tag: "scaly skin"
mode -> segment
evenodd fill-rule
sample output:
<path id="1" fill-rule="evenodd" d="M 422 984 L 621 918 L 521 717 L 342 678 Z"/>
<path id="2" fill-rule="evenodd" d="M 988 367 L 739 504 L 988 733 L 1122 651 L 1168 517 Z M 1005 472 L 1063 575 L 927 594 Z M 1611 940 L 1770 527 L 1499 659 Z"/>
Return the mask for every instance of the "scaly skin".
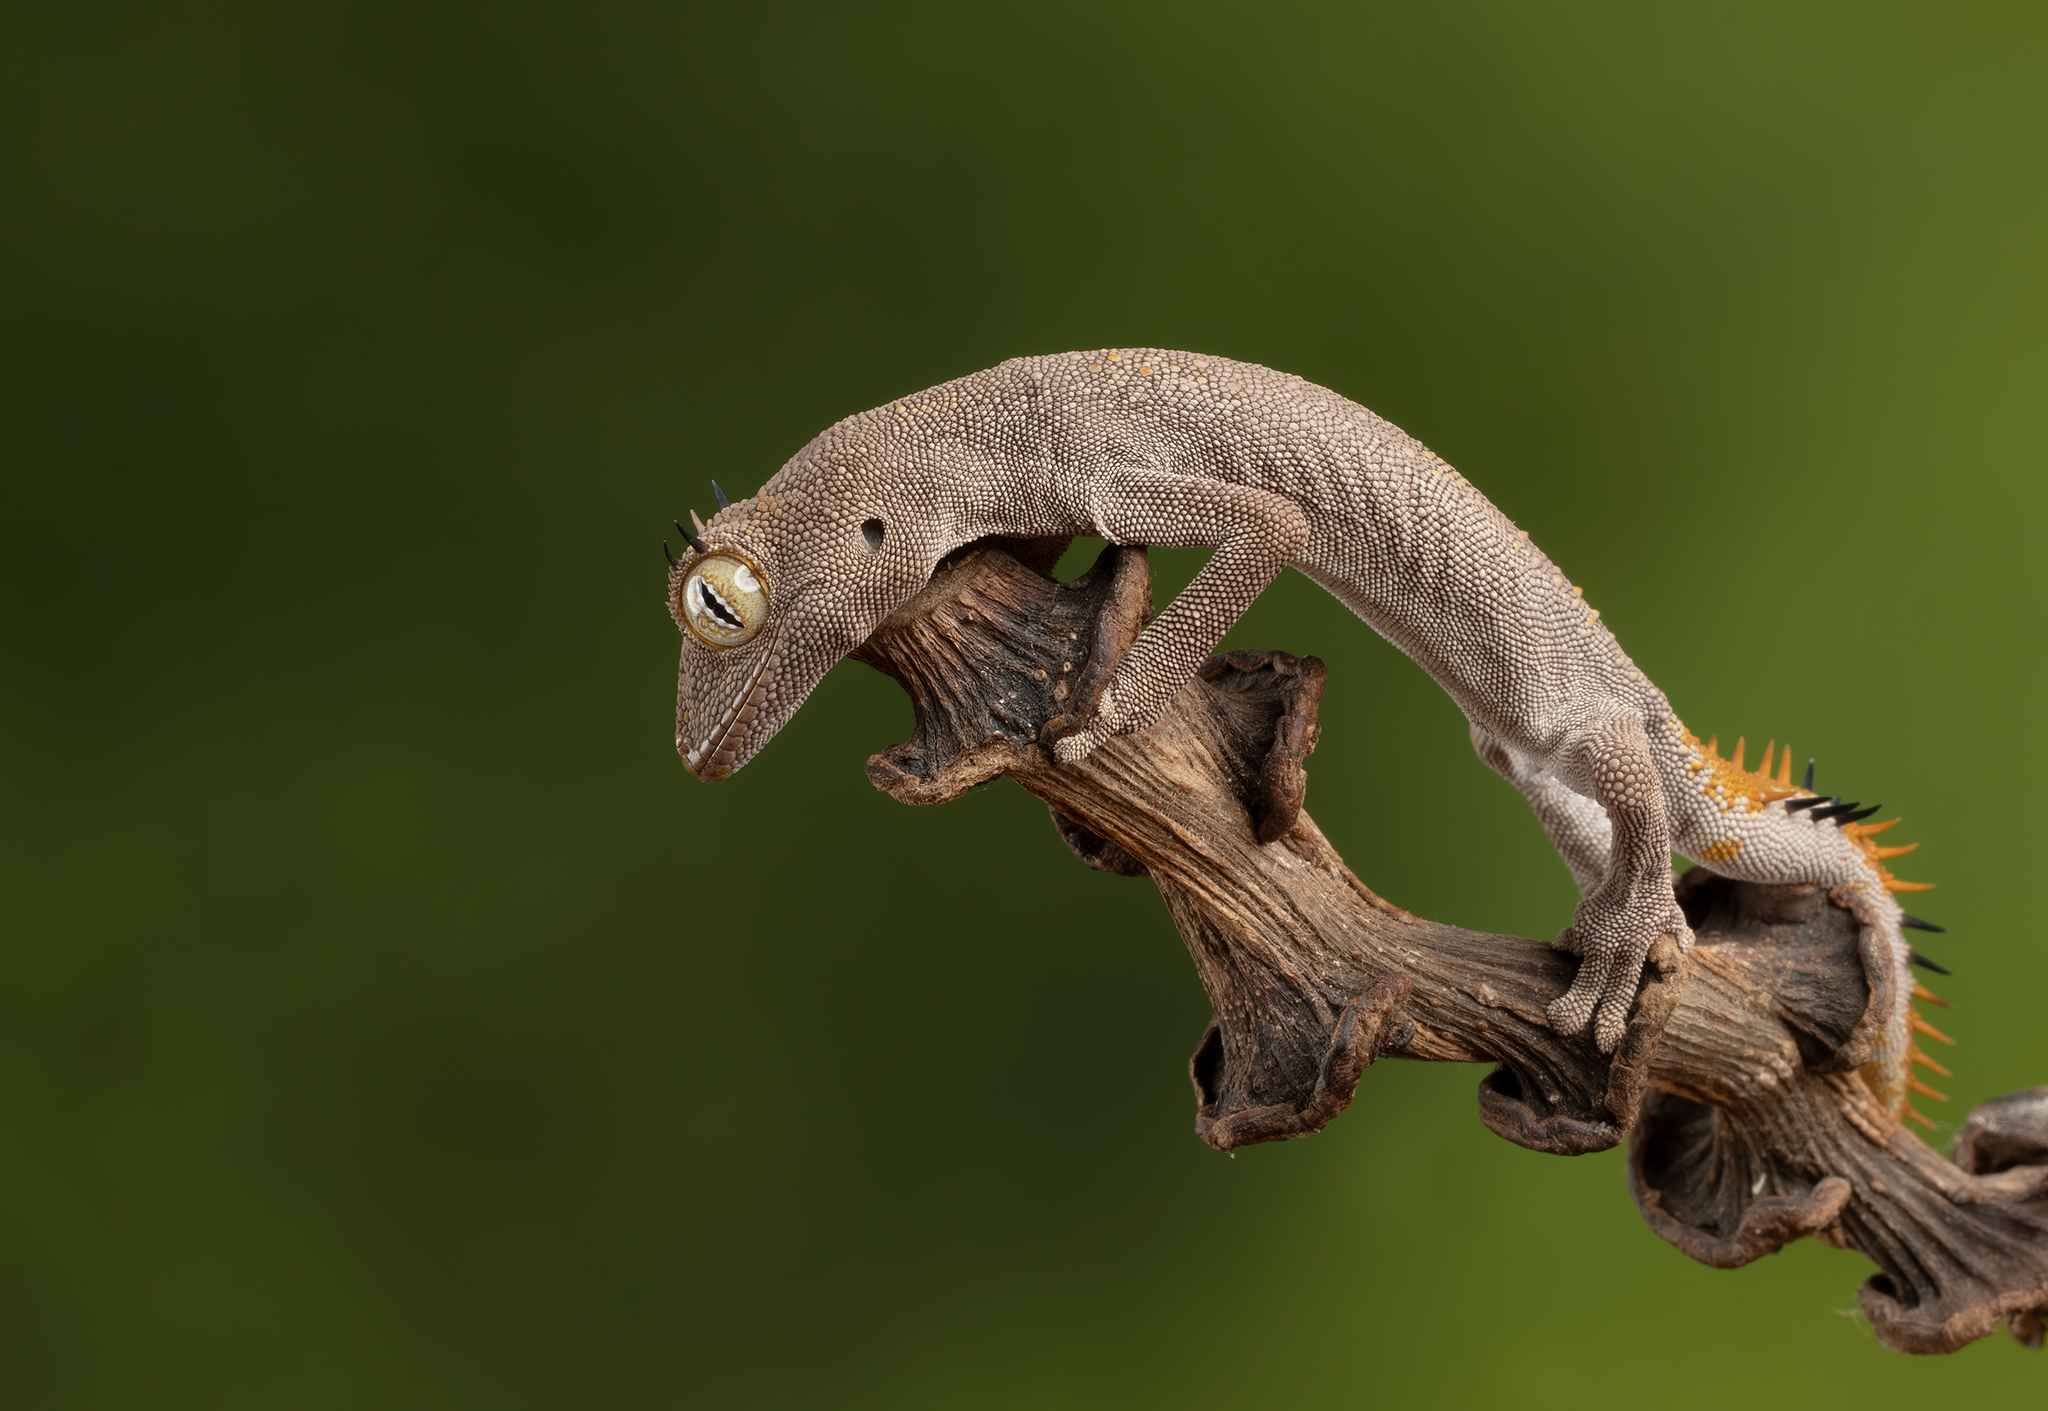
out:
<path id="1" fill-rule="evenodd" d="M 1893 947 L 1903 977 L 1907 952 L 1882 867 L 1852 830 L 1784 807 L 1801 791 L 1745 772 L 1703 750 L 1558 568 L 1451 466 L 1373 412 L 1300 378 L 1221 358 L 1139 348 L 1017 359 L 840 422 L 802 449 L 752 498 L 720 511 L 670 578 L 670 606 L 685 634 L 678 693 L 677 748 L 698 778 L 724 778 L 761 748 L 830 668 L 922 587 L 945 554 L 984 535 L 1098 535 L 1119 543 L 1216 548 L 1206 567 L 1139 637 L 1114 674 L 1094 718 L 1055 745 L 1062 761 L 1079 760 L 1110 737 L 1147 728 L 1276 573 L 1291 563 L 1423 666 L 1465 711 L 1481 758 L 1523 791 L 1582 888 L 1582 901 L 1557 942 L 1583 958 L 1575 983 L 1549 1010 L 1560 1033 L 1592 1028 L 1603 1051 L 1620 1040 L 1648 949 L 1661 934 L 1693 941 L 1672 893 L 1671 851 L 1740 879 L 1846 886 Z M 707 553 L 718 562 L 746 561 L 763 585 L 758 634 L 733 646 L 687 626 L 681 595 Z M 1907 1018 L 1895 1015 L 1891 1045 L 1872 1081 L 1896 1111 L 1904 1102 Z"/>

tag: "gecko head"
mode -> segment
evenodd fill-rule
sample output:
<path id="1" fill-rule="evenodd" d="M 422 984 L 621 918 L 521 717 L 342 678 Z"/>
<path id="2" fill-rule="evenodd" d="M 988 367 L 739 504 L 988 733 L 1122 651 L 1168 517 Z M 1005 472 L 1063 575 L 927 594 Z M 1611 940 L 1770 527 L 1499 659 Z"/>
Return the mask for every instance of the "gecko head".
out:
<path id="1" fill-rule="evenodd" d="M 670 568 L 669 611 L 684 639 L 679 669 L 676 744 L 687 768 L 701 780 L 717 780 L 736 770 L 782 722 L 762 722 L 762 715 L 775 695 L 781 662 L 778 648 L 787 619 L 786 607 L 771 590 L 775 579 L 756 555 L 735 544 L 715 545 L 700 539 L 703 549 Z"/>
<path id="2" fill-rule="evenodd" d="M 884 552 L 885 530 L 871 517 L 846 530 L 793 535 L 750 519 L 751 502 L 740 502 L 692 537 L 693 554 L 670 565 L 668 607 L 683 639 L 678 675 L 676 746 L 686 768 L 701 781 L 717 781 L 738 770 L 778 732 L 833 664 L 860 644 L 889 611 L 913 594 L 924 581 Z"/>

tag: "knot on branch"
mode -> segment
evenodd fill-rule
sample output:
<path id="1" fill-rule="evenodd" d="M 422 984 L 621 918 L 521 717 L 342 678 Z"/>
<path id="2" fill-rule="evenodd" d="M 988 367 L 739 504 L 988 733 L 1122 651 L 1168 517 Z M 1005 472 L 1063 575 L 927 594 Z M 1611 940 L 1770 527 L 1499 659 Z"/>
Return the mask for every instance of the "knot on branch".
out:
<path id="1" fill-rule="evenodd" d="M 1972 1110 L 1956 1140 L 1953 1157 L 1956 1164 L 1972 1174 L 1986 1176 L 2013 1171 L 2037 1171 L 2048 1168 L 2048 1086 L 2029 1089 L 1987 1101 Z"/>
<path id="2" fill-rule="evenodd" d="M 1787 1243 L 1832 1226 L 1853 1192 L 1849 1181 L 1839 1175 L 1810 1176 L 1776 1161 L 1771 1144 L 1754 1141 L 1746 1126 L 1723 1122 L 1718 1108 L 1671 1093 L 1649 1093 L 1630 1146 L 1629 1179 L 1641 1213 L 1656 1233 L 1697 1261 L 1719 1268 L 1735 1268 L 1776 1251 Z"/>
<path id="3" fill-rule="evenodd" d="M 1302 761 L 1314 750 L 1321 730 L 1315 717 L 1328 675 L 1322 661 L 1313 657 L 1299 658 L 1281 651 L 1239 651 L 1215 655 L 1199 670 L 1198 679 L 1214 688 L 1208 700 L 1220 729 L 1228 738 L 1228 751 L 1220 760 L 1261 844 L 1275 842 L 1294 828 L 1305 799 L 1307 775 Z M 1102 837 L 1055 809 L 1050 810 L 1055 826 L 1076 856 L 1090 867 L 1127 876 L 1147 875 L 1144 864 L 1115 842 Z"/>
<path id="4" fill-rule="evenodd" d="M 1248 814 L 1255 820 L 1254 835 L 1260 843 L 1273 843 L 1294 828 L 1305 800 L 1307 774 L 1303 764 L 1321 736 L 1316 714 L 1327 682 L 1327 669 L 1317 657 L 1298 658 L 1285 652 L 1234 650 L 1210 658 L 1197 675 L 1212 687 L 1209 704 L 1232 741 L 1224 761 Z M 1245 766 L 1256 761 L 1256 774 Z"/>
<path id="5" fill-rule="evenodd" d="M 1855 1072 L 1891 1003 L 1897 978 L 1865 917 L 1816 887 L 1768 887 L 1694 872 L 1681 881 L 1680 898 L 1703 943 L 1694 950 L 1704 972 L 1696 986 L 1704 1012 L 1725 1014 L 1724 1031 L 1745 1015 L 1769 1015 L 1778 1037 L 1774 1047 L 1750 1041 L 1731 1052 L 1686 1019 L 1666 1037 L 1668 1059 L 1629 1142 L 1630 1189 L 1651 1229 L 1691 1257 L 1719 1268 L 1744 1265 L 1806 1235 L 1866 1253 L 1880 1268 L 1858 1291 L 1863 1310 L 1887 1345 L 1913 1352 L 1950 1352 L 2005 1322 L 2023 1341 L 2039 1339 L 2039 1310 L 2048 1295 L 2048 1089 L 2019 1094 L 1977 1108 L 1951 1165 L 1902 1128 Z"/>
<path id="6" fill-rule="evenodd" d="M 1036 555 L 1036 568 L 1005 551 L 1022 547 L 1013 541 L 987 541 L 968 547 L 940 566 L 925 589 L 883 623 L 852 656 L 895 678 L 911 697 L 916 723 L 910 740 L 873 756 L 866 767 L 874 784 L 905 803 L 941 804 L 1008 770 L 1049 757 L 1037 746 L 1078 725 L 1092 709 L 1116 664 L 1151 616 L 1148 563 L 1143 547 L 1109 546 L 1088 572 L 1070 583 L 1053 580 L 1046 554 Z"/>
<path id="7" fill-rule="evenodd" d="M 1342 1112 L 1352 1099 L 1360 1077 L 1384 1046 L 1397 1049 L 1413 1038 L 1413 1023 L 1403 1026 L 1397 1008 L 1412 994 L 1413 984 L 1405 975 L 1386 975 L 1377 980 L 1341 1013 L 1315 1072 L 1314 1082 L 1303 1101 L 1229 1107 L 1223 1085 L 1225 1048 L 1221 1025 L 1213 1018 L 1188 1065 L 1198 1102 L 1196 1129 L 1201 1139 L 1218 1150 L 1315 1133 Z M 1255 1095 L 1271 1086 L 1274 1074 L 1253 1079 L 1250 1088 Z M 1269 1071 L 1280 1068 L 1279 1054 L 1267 1054 Z"/>

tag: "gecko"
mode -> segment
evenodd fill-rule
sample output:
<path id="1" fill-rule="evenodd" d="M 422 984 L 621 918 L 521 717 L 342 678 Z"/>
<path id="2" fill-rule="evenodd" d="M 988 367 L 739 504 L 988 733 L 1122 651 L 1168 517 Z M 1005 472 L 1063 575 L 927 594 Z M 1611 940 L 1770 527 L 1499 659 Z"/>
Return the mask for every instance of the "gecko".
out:
<path id="1" fill-rule="evenodd" d="M 1688 730 L 1567 576 L 1452 465 L 1373 411 L 1300 377 L 1225 358 L 1157 349 L 1106 349 L 1015 359 L 842 420 L 805 445 L 751 497 L 722 506 L 683 534 L 691 553 L 669 561 L 668 608 L 681 634 L 675 742 L 687 770 L 705 782 L 726 778 L 764 747 L 831 667 L 923 588 L 946 555 L 983 536 L 1098 536 L 1115 543 L 1214 549 L 1191 583 L 1150 621 L 1112 672 L 1092 717 L 1053 743 L 1058 761 L 1075 763 L 1112 738 L 1150 727 L 1264 588 L 1287 566 L 1319 584 L 1430 674 L 1464 712 L 1478 756 L 1522 793 L 1578 885 L 1581 899 L 1555 944 L 1581 958 L 1574 981 L 1547 1009 L 1552 1028 L 1612 1052 L 1623 1035 L 1649 949 L 1663 935 L 1689 950 L 1693 936 L 1673 893 L 1672 852 L 1732 878 L 1822 885 L 1847 898 L 1893 956 L 1898 1000 L 1863 1076 L 1896 1115 L 1919 1083 L 1908 1062 L 1939 1068 L 1913 1044 L 1913 1033 L 1936 1033 L 1911 1007 L 1905 928 L 1940 929 L 1905 914 L 1892 893 L 1926 886 L 1893 878 L 1884 860 L 1909 849 L 1876 845 L 1866 809 L 1791 783 L 1791 751 L 1751 772 L 1739 742 L 1728 759 Z"/>

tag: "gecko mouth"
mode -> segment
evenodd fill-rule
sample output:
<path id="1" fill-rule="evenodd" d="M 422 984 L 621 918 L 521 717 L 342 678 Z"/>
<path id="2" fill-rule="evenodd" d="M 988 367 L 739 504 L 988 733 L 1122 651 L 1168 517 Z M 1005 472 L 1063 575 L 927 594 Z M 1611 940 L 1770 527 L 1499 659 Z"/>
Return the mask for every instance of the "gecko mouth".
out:
<path id="1" fill-rule="evenodd" d="M 720 722 L 696 746 L 683 752 L 684 767 L 702 782 L 714 782 L 729 776 L 744 762 L 752 725 L 762 708 L 780 665 L 779 640 L 782 622 L 779 615 L 761 646 L 758 662 L 742 684 Z M 706 607 L 712 611 L 711 595 L 707 594 Z"/>

